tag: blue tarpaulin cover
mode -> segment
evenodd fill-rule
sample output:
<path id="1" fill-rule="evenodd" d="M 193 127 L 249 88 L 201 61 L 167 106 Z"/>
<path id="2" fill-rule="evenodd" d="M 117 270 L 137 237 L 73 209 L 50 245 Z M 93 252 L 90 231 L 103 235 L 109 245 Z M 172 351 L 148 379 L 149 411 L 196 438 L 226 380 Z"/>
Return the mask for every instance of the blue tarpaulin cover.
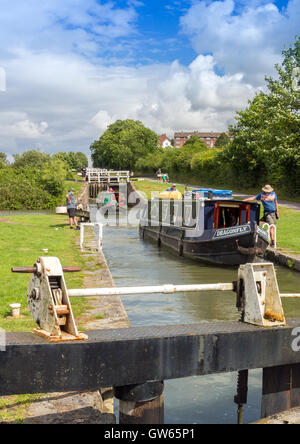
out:
<path id="1" fill-rule="evenodd" d="M 202 189 L 192 190 L 193 194 L 198 194 L 201 196 L 200 197 L 212 199 L 231 199 L 233 198 L 232 193 L 232 191 L 228 190 L 222 190 L 212 189 L 200 188 Z"/>

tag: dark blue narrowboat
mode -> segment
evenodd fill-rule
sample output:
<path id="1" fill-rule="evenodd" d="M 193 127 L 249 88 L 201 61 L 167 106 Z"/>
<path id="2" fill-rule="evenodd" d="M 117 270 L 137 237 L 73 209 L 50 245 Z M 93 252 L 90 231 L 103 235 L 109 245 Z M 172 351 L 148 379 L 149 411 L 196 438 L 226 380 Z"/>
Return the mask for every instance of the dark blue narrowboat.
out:
<path id="1" fill-rule="evenodd" d="M 260 213 L 260 207 L 259 203 L 238 201 L 233 199 L 231 191 L 215 190 L 205 190 L 201 189 L 186 193 L 181 199 L 165 199 L 157 198 L 149 200 L 142 212 L 140 222 L 140 236 L 144 239 L 153 239 L 158 245 L 166 246 L 181 256 L 208 263 L 233 266 L 256 261 L 263 257 L 269 244 L 268 235 L 266 231 L 259 227 Z"/>

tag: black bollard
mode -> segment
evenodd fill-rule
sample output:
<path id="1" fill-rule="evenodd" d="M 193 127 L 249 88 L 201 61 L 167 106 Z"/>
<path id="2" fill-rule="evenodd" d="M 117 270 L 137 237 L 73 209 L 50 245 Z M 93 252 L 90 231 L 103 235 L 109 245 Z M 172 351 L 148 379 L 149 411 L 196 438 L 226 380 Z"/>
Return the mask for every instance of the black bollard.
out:
<path id="1" fill-rule="evenodd" d="M 141 384 L 118 387 L 114 388 L 114 395 L 119 401 L 119 424 L 164 424 L 164 381 L 152 381 Z"/>

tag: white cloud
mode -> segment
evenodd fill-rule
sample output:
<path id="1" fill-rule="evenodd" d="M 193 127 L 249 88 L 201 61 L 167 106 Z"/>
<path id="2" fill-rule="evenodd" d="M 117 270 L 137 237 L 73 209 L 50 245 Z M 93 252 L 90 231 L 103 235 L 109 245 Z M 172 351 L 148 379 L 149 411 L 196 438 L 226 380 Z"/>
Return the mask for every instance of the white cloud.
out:
<path id="1" fill-rule="evenodd" d="M 2 137 L 13 137 L 17 139 L 37 139 L 41 137 L 43 133 L 47 130 L 48 126 L 47 122 L 44 121 L 40 122 L 36 122 L 30 121 L 25 113 L 17 113 L 11 112 L 5 113 L 1 112 L 0 115 L 0 133 Z"/>
<path id="2" fill-rule="evenodd" d="M 247 99 L 254 93 L 254 89 L 244 83 L 242 74 L 219 76 L 214 72 L 214 60 L 212 56 L 199 56 L 189 67 L 185 67 L 176 62 L 171 65 L 158 65 L 133 68 L 121 66 L 107 67 L 95 65 L 85 59 L 75 56 L 64 57 L 53 54 L 33 54 L 27 51 L 20 52 L 7 64 L 8 82 L 7 92 L 1 95 L 2 109 L 0 116 L 0 152 L 9 146 L 12 153 L 24 142 L 27 150 L 30 137 L 34 144 L 37 140 L 45 150 L 52 151 L 78 149 L 88 152 L 88 146 L 106 130 L 107 126 L 116 120 L 130 118 L 142 120 L 144 124 L 159 132 L 167 132 L 171 137 L 175 130 L 202 128 L 203 130 L 224 129 L 236 110 L 247 103 Z M 40 122 L 47 122 L 47 126 Z"/>
<path id="3" fill-rule="evenodd" d="M 9 4 L 4 0 L 0 0 L 0 41 L 5 43 L 0 51 L 0 55 L 7 50 L 25 47 L 29 47 L 34 51 L 45 51 L 62 53 L 71 52 L 88 56 L 98 56 L 110 49 L 113 41 L 118 38 L 129 36 L 136 33 L 135 24 L 138 15 L 132 5 L 121 9 L 116 1 L 102 2 L 95 0 L 45 0 L 41 1 L 33 0 L 15 0 Z"/>
<path id="4" fill-rule="evenodd" d="M 300 0 L 290 0 L 286 10 L 280 11 L 274 3 L 264 1 L 236 2 L 232 0 L 222 1 L 195 1 L 193 5 L 181 20 L 182 29 L 190 38 L 196 51 L 200 54 L 207 52 L 212 53 L 218 65 L 225 68 L 226 72 L 232 73 L 243 72 L 246 81 L 256 86 L 262 86 L 265 74 L 274 74 L 274 64 L 281 61 L 281 54 L 284 44 L 288 45 L 293 42 L 299 30 Z M 236 15 L 236 7 L 240 12 Z"/>
<path id="5" fill-rule="evenodd" d="M 107 127 L 113 123 L 116 119 L 110 116 L 106 110 L 100 110 L 90 121 L 90 123 L 96 127 L 99 131 L 99 133 L 104 133 L 107 128 Z"/>
<path id="6" fill-rule="evenodd" d="M 14 124 L 9 127 L 9 132 L 13 133 L 15 137 L 20 138 L 39 139 L 44 132 L 45 132 L 48 127 L 48 126 L 47 122 L 39 122 L 41 123 L 31 122 L 28 118 L 27 120 L 19 121 L 15 122 Z"/>
<path id="7" fill-rule="evenodd" d="M 121 36 L 132 36 L 135 32 L 136 8 L 141 3 L 131 0 L 125 9 L 118 8 L 113 2 L 104 4 L 94 0 L 67 0 L 63 2 L 56 0 L 39 2 L 35 0 L 7 2 L 0 0 L 0 7 L 6 5 L 0 18 L 0 39 L 8 44 L 0 50 L 0 65 L 6 70 L 7 90 L 0 94 L 0 150 L 12 154 L 38 146 L 50 153 L 68 150 L 79 150 L 89 154 L 89 145 L 105 131 L 108 125 L 119 119 L 135 118 L 159 133 L 166 132 L 171 138 L 176 130 L 225 130 L 234 117 L 235 111 L 246 106 L 248 101 L 263 84 L 264 75 L 271 72 L 275 63 L 280 61 L 283 45 L 293 41 L 299 14 L 299 0 L 291 0 L 286 11 L 279 11 L 272 3 L 256 0 L 247 3 L 243 0 L 205 1 L 195 1 L 181 20 L 182 29 L 190 38 L 199 56 L 188 66 L 183 66 L 179 63 L 126 66 L 125 60 L 133 56 L 134 39 L 128 43 L 127 54 L 120 60 L 117 54 L 125 49 Z M 108 47 L 113 48 L 116 52 L 115 58 L 108 59 L 103 56 Z M 221 67 L 225 67 L 225 75 L 220 74 Z"/>
<path id="8" fill-rule="evenodd" d="M 197 129 L 208 130 L 225 130 L 236 110 L 247 104 L 247 100 L 254 95 L 255 89 L 244 82 L 242 74 L 219 76 L 214 71 L 215 62 L 213 56 L 198 56 L 187 69 L 175 62 L 172 66 L 159 74 L 160 78 L 153 78 L 149 83 L 149 89 L 153 92 L 147 96 L 137 112 L 138 118 L 147 122 L 159 132 L 167 132 L 171 137 L 174 130 L 192 130 Z"/>

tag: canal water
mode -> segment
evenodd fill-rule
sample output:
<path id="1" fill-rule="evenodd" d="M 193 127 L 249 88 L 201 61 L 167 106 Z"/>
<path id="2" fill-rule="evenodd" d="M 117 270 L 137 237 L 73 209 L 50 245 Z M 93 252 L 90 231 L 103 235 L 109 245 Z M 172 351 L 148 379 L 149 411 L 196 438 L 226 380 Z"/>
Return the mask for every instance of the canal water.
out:
<path id="1" fill-rule="evenodd" d="M 208 266 L 176 256 L 164 249 L 159 249 L 156 244 L 139 239 L 138 227 L 116 227 L 106 226 L 104 230 L 103 249 L 116 286 L 136 286 L 145 285 L 210 283 L 231 282 L 237 279 L 237 269 Z M 187 378 L 165 381 L 165 422 L 169 424 L 236 423 L 236 406 L 233 401 L 236 391 L 237 375 L 234 373 Z M 238 320 L 240 316 L 235 307 L 236 297 L 232 292 L 193 293 L 124 296 L 122 300 L 128 314 L 132 326 L 141 326 L 174 324 L 186 324 L 219 320 Z M 244 422 L 248 423 L 260 419 L 262 370 L 250 371 L 248 404 L 245 408 Z M 278 267 L 277 274 L 281 292 L 294 292 L 300 289 L 300 274 Z M 300 302 L 289 300 L 284 303 L 287 317 L 300 317 Z"/>

